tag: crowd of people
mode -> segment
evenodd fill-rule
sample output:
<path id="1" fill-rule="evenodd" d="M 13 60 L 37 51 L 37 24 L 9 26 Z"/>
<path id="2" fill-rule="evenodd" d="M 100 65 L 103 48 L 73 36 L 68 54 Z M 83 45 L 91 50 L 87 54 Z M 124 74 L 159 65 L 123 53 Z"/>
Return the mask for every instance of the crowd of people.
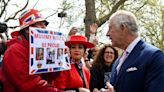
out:
<path id="1" fill-rule="evenodd" d="M 0 69 L 0 80 L 2 92 L 163 92 L 164 88 L 164 53 L 158 48 L 146 43 L 140 38 L 138 25 L 137 24 L 136 18 L 133 13 L 123 10 L 119 10 L 110 16 L 109 21 L 109 29 L 106 35 L 111 39 L 112 44 L 106 43 L 101 46 L 96 46 L 99 40 L 91 38 L 93 39 L 90 41 L 84 36 L 75 34 L 79 31 L 74 27 L 69 31 L 68 39 L 65 43 L 69 50 L 68 51 L 70 59 L 71 69 L 69 70 L 40 74 L 29 75 L 29 27 L 46 28 L 48 21 L 43 18 L 40 14 L 38 10 L 33 9 L 29 9 L 22 14 L 19 19 L 20 26 L 20 30 L 13 33 L 13 38 L 5 43 L 7 49 L 6 50 L 2 62 L 2 66 Z M 94 35 L 97 29 L 97 25 L 95 24 L 91 24 L 90 28 L 92 36 Z M 37 60 L 43 59 L 43 56 L 39 57 L 40 53 L 42 49 L 38 49 L 38 53 Z M 119 56 L 117 48 L 123 49 L 123 53 Z M 63 53 L 62 49 L 60 53 Z M 60 59 L 60 57 L 57 58 Z"/>

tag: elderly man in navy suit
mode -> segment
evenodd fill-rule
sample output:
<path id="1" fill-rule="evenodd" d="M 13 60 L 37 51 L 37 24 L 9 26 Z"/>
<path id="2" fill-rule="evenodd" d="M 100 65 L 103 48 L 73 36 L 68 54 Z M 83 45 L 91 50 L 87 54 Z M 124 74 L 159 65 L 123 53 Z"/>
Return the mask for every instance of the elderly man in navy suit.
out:
<path id="1" fill-rule="evenodd" d="M 119 10 L 112 15 L 109 20 L 109 29 L 107 33 L 107 35 L 111 40 L 113 46 L 118 47 L 124 50 L 124 53 L 118 58 L 113 67 L 112 72 L 110 83 L 112 84 L 107 83 L 108 90 L 107 88 L 102 91 L 107 92 L 164 92 L 164 53 L 158 48 L 146 43 L 142 40 L 141 39 L 139 35 L 139 31 L 135 15 L 130 12 L 122 10 Z"/>

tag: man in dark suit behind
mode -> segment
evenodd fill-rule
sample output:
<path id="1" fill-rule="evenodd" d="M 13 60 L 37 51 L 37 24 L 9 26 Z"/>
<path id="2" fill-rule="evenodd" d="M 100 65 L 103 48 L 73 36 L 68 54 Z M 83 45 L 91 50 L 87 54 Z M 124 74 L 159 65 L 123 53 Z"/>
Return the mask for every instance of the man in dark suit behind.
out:
<path id="1" fill-rule="evenodd" d="M 109 22 L 109 29 L 106 36 L 110 37 L 113 46 L 118 47 L 124 50 L 124 54 L 119 57 L 115 63 L 112 70 L 112 74 L 110 82 L 112 84 L 107 83 L 108 88 L 107 91 L 110 92 L 164 92 L 164 53 L 158 48 L 146 43 L 140 39 L 138 26 L 136 21 L 136 17 L 130 12 L 122 10 L 119 10 L 110 17 Z"/>

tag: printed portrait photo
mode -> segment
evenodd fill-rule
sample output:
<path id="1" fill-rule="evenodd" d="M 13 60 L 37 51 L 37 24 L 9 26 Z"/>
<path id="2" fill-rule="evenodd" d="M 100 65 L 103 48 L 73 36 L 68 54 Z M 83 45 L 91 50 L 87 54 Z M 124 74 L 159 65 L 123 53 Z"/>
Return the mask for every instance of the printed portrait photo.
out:
<path id="1" fill-rule="evenodd" d="M 36 48 L 36 60 L 43 60 L 44 58 L 44 48 Z"/>

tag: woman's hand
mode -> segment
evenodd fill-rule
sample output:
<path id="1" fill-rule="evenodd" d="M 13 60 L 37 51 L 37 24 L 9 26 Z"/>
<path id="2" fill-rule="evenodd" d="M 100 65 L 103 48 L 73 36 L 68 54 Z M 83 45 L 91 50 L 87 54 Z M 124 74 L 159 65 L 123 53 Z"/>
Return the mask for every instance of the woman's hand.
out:
<path id="1" fill-rule="evenodd" d="M 79 92 L 90 92 L 90 90 L 85 88 L 79 88 Z"/>
<path id="2" fill-rule="evenodd" d="M 40 80 L 37 84 L 41 86 L 45 86 L 49 83 L 45 80 Z"/>
<path id="3" fill-rule="evenodd" d="M 100 91 L 96 88 L 94 88 L 92 92 L 98 92 Z"/>
<path id="4" fill-rule="evenodd" d="M 94 23 L 90 25 L 90 32 L 91 34 L 95 34 L 97 31 L 98 25 L 95 23 Z"/>

